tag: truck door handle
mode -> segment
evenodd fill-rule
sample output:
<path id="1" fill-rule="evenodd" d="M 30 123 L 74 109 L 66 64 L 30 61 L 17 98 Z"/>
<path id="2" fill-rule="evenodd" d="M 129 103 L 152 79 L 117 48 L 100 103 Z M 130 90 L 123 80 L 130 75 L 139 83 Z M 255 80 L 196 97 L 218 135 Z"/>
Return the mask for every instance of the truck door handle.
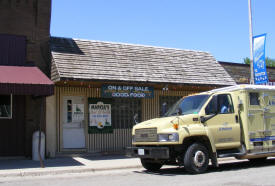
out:
<path id="1" fill-rule="evenodd" d="M 236 123 L 239 123 L 239 120 L 238 115 L 235 115 L 235 119 Z"/>

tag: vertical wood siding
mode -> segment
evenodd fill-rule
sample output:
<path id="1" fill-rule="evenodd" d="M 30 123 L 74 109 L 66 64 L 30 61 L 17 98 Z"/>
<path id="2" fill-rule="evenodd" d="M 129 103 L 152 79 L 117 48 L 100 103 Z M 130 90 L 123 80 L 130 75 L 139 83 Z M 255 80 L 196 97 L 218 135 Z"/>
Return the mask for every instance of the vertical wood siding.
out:
<path id="1" fill-rule="evenodd" d="M 86 142 L 87 152 L 115 152 L 122 151 L 126 147 L 131 145 L 131 128 L 114 128 L 113 133 L 107 134 L 88 134 L 88 102 L 86 101 L 85 104 L 85 120 L 86 128 L 85 126 Z M 88 97 L 95 98 L 100 98 L 101 94 L 101 88 L 94 88 L 72 87 L 56 87 L 55 92 L 57 103 L 57 112 L 58 110 L 57 117 L 58 151 L 62 151 L 62 118 L 61 113 L 62 115 L 62 104 L 63 96 L 85 96 L 87 101 Z M 142 99 L 141 101 L 142 117 L 142 121 L 157 117 L 159 117 L 159 96 L 184 96 L 195 93 L 194 91 L 168 91 L 154 90 L 154 99 Z"/>

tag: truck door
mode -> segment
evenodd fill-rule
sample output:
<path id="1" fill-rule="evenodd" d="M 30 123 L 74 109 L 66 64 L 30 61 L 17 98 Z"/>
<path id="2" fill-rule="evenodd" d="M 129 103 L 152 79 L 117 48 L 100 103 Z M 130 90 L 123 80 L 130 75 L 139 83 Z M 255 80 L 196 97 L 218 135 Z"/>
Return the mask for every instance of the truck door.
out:
<path id="1" fill-rule="evenodd" d="M 221 94 L 213 96 L 211 100 L 205 108 L 205 111 L 206 117 L 213 116 L 211 119 L 207 120 L 205 124 L 206 124 L 211 134 L 214 138 L 215 144 L 217 149 L 232 148 L 236 148 L 240 146 L 240 127 L 238 119 L 238 115 L 235 111 L 231 96 L 230 94 Z"/>

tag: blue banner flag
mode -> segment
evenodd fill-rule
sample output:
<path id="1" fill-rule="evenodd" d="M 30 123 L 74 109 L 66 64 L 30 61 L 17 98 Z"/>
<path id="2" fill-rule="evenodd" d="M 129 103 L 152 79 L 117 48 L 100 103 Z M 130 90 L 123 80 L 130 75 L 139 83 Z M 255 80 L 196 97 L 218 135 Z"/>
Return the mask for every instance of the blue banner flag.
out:
<path id="1" fill-rule="evenodd" d="M 254 36 L 253 39 L 253 66 L 254 80 L 255 84 L 261 84 L 268 83 L 268 78 L 266 69 L 265 56 L 265 48 L 266 34 L 261 34 L 263 35 Z"/>

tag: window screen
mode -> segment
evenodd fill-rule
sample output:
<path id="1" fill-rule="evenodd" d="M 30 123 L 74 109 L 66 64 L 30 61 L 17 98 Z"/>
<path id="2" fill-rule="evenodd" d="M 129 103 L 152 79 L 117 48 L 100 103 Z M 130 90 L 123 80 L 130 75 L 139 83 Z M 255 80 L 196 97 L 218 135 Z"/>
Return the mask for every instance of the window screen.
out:
<path id="1" fill-rule="evenodd" d="M 117 99 L 113 99 L 112 108 L 112 126 L 117 129 L 120 128 L 131 128 L 137 123 L 141 122 L 141 99 L 133 98 L 115 98 Z"/>

